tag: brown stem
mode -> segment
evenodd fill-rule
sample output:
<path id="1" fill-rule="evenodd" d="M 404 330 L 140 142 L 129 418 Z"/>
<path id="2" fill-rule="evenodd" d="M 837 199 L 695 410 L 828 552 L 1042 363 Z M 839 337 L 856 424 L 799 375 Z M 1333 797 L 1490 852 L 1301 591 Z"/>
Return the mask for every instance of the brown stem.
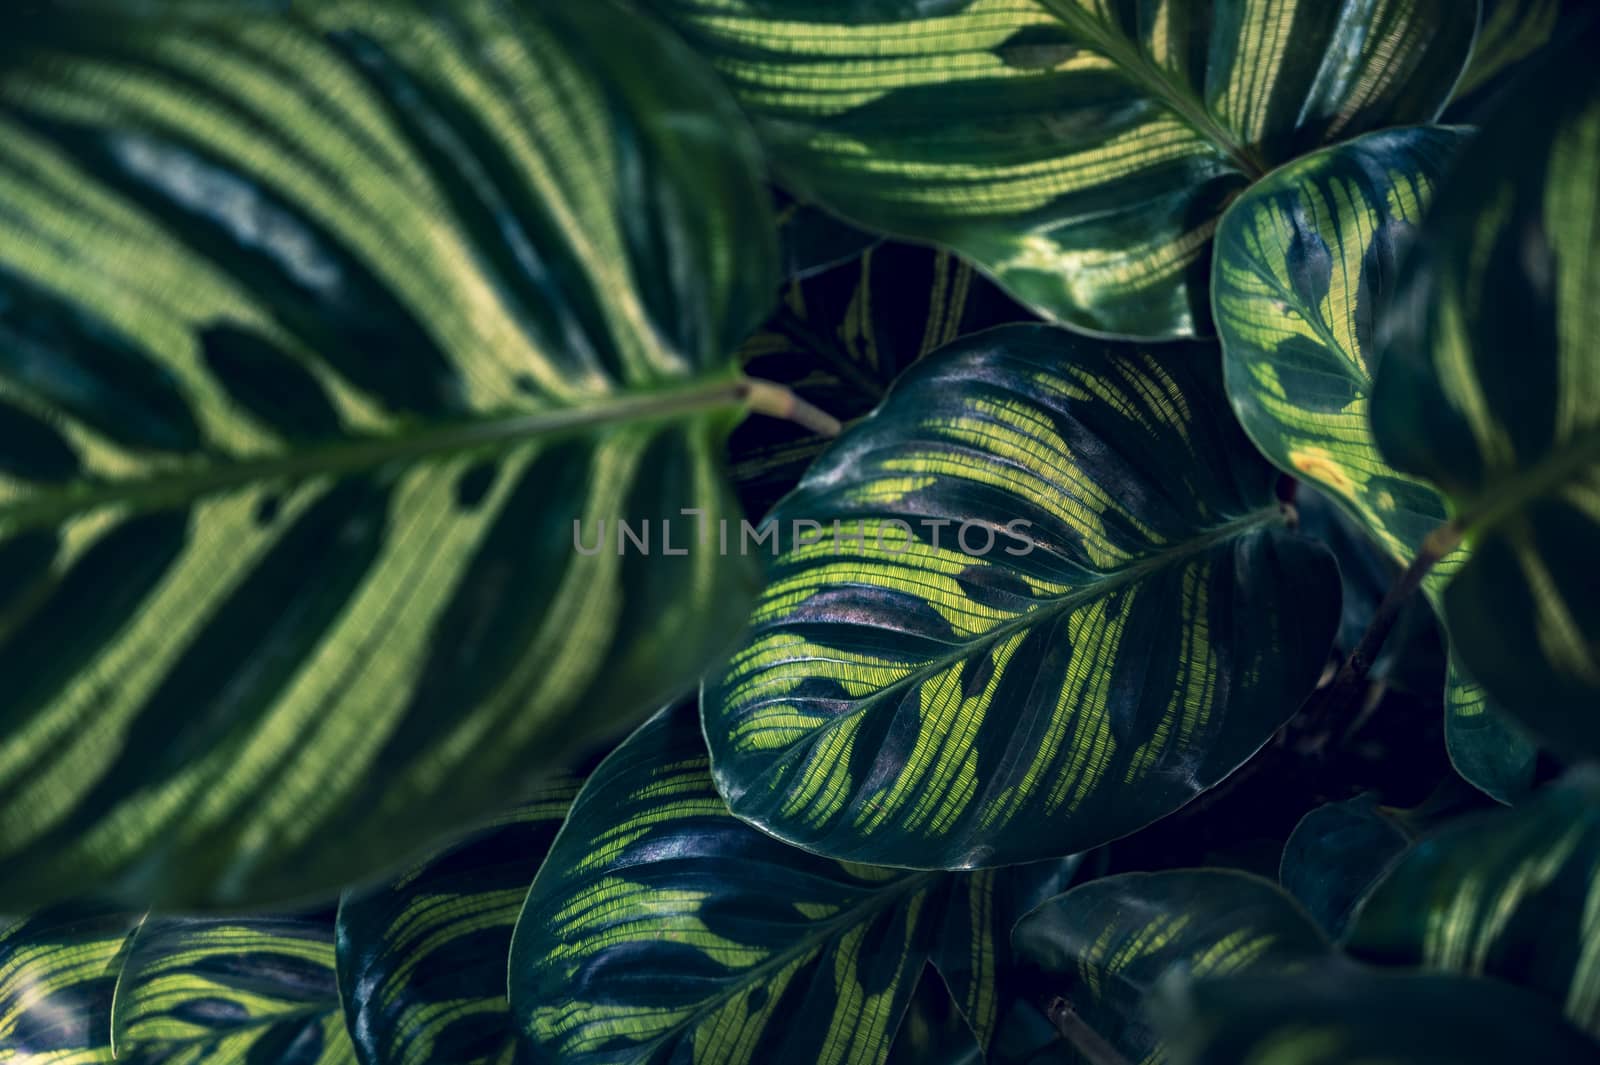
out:
<path id="1" fill-rule="evenodd" d="M 1058 997 L 1052 1001 L 1048 1009 L 1048 1017 L 1062 1038 L 1077 1050 L 1090 1065 L 1130 1065 L 1127 1059 L 1102 1036 L 1081 1019 L 1066 1000 Z"/>
<path id="2" fill-rule="evenodd" d="M 842 430 L 842 425 L 837 419 L 801 398 L 788 388 L 774 383 L 757 379 L 745 379 L 741 385 L 741 394 L 751 411 L 793 422 L 824 437 L 836 437 Z"/>

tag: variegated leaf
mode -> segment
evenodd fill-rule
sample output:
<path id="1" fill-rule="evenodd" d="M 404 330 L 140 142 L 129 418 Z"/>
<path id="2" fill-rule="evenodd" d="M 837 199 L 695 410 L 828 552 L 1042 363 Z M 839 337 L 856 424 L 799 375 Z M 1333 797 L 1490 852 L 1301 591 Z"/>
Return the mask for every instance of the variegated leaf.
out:
<path id="1" fill-rule="evenodd" d="M 716 64 L 758 124 L 785 181 L 802 194 L 872 228 L 947 245 L 978 262 L 1021 300 L 1063 323 L 1091 331 L 1143 337 L 1187 336 L 1207 329 L 1208 238 L 1230 197 L 1275 166 L 1316 145 L 1384 126 L 1433 120 L 1467 61 L 1478 5 L 1458 0 L 1217 0 L 1207 5 L 1175 0 L 649 0 Z"/>
<path id="2" fill-rule="evenodd" d="M 1543 790 L 1514 809 L 1490 813 L 1450 825 L 1409 849 L 1361 902 L 1346 937 L 1347 950 L 1371 962 L 1494 977 L 1535 990 L 1566 1013 L 1575 1024 L 1600 1037 L 1600 865 L 1600 779 L 1590 770 Z"/>
<path id="3" fill-rule="evenodd" d="M 1092 881 L 1046 902 L 1019 921 L 1012 936 L 1020 959 L 1031 966 L 1033 1004 L 1041 1013 L 1064 1008 L 1128 1061 L 1159 1065 L 1169 1059 L 1145 1012 L 1148 998 L 1165 980 L 1178 976 L 1202 980 L 1243 974 L 1286 973 L 1332 956 L 1332 944 L 1295 901 L 1270 882 L 1251 875 L 1224 869 L 1197 869 L 1148 874 L 1125 874 Z"/>
<path id="4" fill-rule="evenodd" d="M 713 787 L 700 726 L 691 704 L 653 718 L 610 756 L 587 782 L 533 886 L 517 925 L 510 962 L 512 1010 L 541 1062 L 868 1065 L 884 1062 L 927 959 L 939 968 L 968 1024 L 986 1045 L 994 1036 L 1009 952 L 1007 932 L 1019 914 L 1065 884 L 1076 863 L 1070 860 L 973 874 L 919 873 L 833 861 L 785 845 L 733 818 Z"/>
<path id="5" fill-rule="evenodd" d="M 1291 715 L 1323 669 L 1338 616 L 1338 574 L 1325 549 L 1291 532 L 1273 493 L 1275 477 L 1229 417 L 1214 345 L 1150 349 L 1092 340 L 1049 326 L 1006 326 L 964 339 L 902 375 L 882 407 L 835 442 L 772 516 L 783 546 L 745 646 L 707 680 L 701 706 L 719 789 L 736 814 L 791 842 L 838 858 L 918 868 L 958 868 L 1005 864 L 1082 851 L 1162 817 L 1227 775 Z"/>
<path id="6" fill-rule="evenodd" d="M 652 557 L 575 551 L 572 522 L 651 522 L 697 506 L 709 522 L 738 513 L 722 472 L 725 435 L 744 410 L 733 352 L 774 291 L 769 206 L 752 142 L 712 76 L 664 29 L 611 5 L 348 2 L 310 5 L 300 18 L 71 19 L 9 37 L 0 73 L 0 672 L 12 679 L 0 720 L 0 902 L 20 907 L 85 889 L 166 904 L 236 905 L 335 889 L 502 805 L 527 776 L 685 687 L 738 630 L 760 574 L 754 559 L 664 555 L 659 527 Z"/>
<path id="7" fill-rule="evenodd" d="M 1391 311 L 1385 318 L 1371 416 L 1378 444 L 1392 466 L 1440 485 L 1473 551 L 1443 591 L 1444 617 L 1460 667 L 1487 689 L 1489 697 L 1564 755 L 1600 754 L 1600 571 L 1594 564 L 1593 545 L 1600 540 L 1600 299 L 1600 195 L 1595 177 L 1600 171 L 1600 25 L 1592 21 L 1528 77 L 1461 159 L 1454 181 L 1445 185 L 1402 269 Z"/>
<path id="8" fill-rule="evenodd" d="M 513 927 L 527 892 L 576 794 L 577 780 L 552 781 L 539 794 L 490 826 L 377 888 L 347 892 L 340 903 L 337 926 L 339 986 L 361 1065 L 507 1065 L 516 1060 L 518 1035 L 508 1010 L 506 972 Z"/>
<path id="9" fill-rule="evenodd" d="M 0 1063 L 7 1065 L 103 1065 L 112 1061 L 110 1042 L 112 1001 L 121 964 L 140 918 L 136 915 L 63 907 L 0 923 Z M 139 1058 L 127 1057 L 136 1065 L 146 1065 Z"/>
<path id="10" fill-rule="evenodd" d="M 356 1059 L 340 1005 L 335 976 L 333 928 L 325 919 L 283 918 L 165 918 L 150 916 L 134 934 L 117 978 L 110 1020 L 111 1049 L 117 1059 L 160 1061 L 164 1065 L 355 1065 Z"/>
<path id="11" fill-rule="evenodd" d="M 1481 0 L 1480 21 L 1470 60 L 1455 90 L 1455 97 L 1460 100 L 1481 92 L 1499 78 L 1548 44 L 1561 19 L 1565 0 Z"/>
<path id="12" fill-rule="evenodd" d="M 1437 185 L 1470 135 L 1459 128 L 1421 127 L 1377 132 L 1297 160 L 1246 191 L 1225 214 L 1218 230 L 1213 301 L 1230 399 L 1252 441 L 1279 469 L 1315 484 L 1340 504 L 1401 564 L 1414 559 L 1425 537 L 1448 518 L 1446 501 L 1429 483 L 1398 473 L 1382 460 L 1368 422 L 1368 406 L 1378 359 L 1374 330 L 1394 295 L 1399 257 L 1411 244 Z M 1527 788 L 1536 752 L 1452 664 L 1446 695 L 1447 744 L 1457 768 L 1473 783 L 1504 801 Z M 1436 565 L 1424 588 L 1434 603 L 1467 554 L 1459 550 Z"/>

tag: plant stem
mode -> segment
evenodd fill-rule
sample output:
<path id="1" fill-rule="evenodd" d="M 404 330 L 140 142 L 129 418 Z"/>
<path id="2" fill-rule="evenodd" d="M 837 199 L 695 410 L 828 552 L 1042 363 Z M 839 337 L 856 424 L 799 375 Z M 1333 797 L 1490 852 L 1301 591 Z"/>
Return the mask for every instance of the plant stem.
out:
<path id="1" fill-rule="evenodd" d="M 757 413 L 793 422 L 824 437 L 836 437 L 842 430 L 841 424 L 837 419 L 801 398 L 787 387 L 759 379 L 744 379 L 740 387 L 741 396 L 751 410 Z"/>
<path id="2" fill-rule="evenodd" d="M 1127 1059 L 1104 1038 L 1081 1019 L 1066 1000 L 1058 997 L 1049 1005 L 1048 1016 L 1062 1038 L 1073 1047 L 1092 1065 L 1130 1065 Z"/>

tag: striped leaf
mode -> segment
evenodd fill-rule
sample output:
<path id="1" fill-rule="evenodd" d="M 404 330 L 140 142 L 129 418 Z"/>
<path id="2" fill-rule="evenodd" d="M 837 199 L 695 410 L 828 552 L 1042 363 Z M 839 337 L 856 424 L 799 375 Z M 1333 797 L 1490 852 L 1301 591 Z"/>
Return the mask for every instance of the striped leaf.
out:
<path id="1" fill-rule="evenodd" d="M 1444 187 L 1404 268 L 1384 330 L 1371 416 L 1378 444 L 1392 466 L 1440 485 L 1473 549 L 1444 590 L 1444 617 L 1460 665 L 1497 703 L 1564 754 L 1600 754 L 1600 592 L 1591 550 L 1600 530 L 1600 313 L 1600 202 L 1594 175 L 1600 171 L 1600 27 L 1593 26 L 1538 69 L 1462 157 L 1457 179 Z"/>
<path id="2" fill-rule="evenodd" d="M 1008 966 L 1008 930 L 1017 916 L 1065 883 L 1076 863 L 1070 860 L 977 874 L 917 873 L 828 860 L 787 846 L 733 818 L 713 787 L 703 738 L 692 705 L 683 705 L 653 718 L 610 756 L 587 782 L 527 897 L 512 944 L 510 994 L 513 1014 L 531 1041 L 534 1061 L 569 1063 L 675 1062 L 869 1065 L 884 1062 L 927 960 L 936 965 L 967 1022 L 985 1046 L 993 1039 Z"/>
<path id="3" fill-rule="evenodd" d="M 844 264 L 814 276 L 787 282 L 779 308 L 739 351 L 750 376 L 785 384 L 805 399 L 847 423 L 866 415 L 882 398 L 891 382 L 914 362 L 960 336 L 995 325 L 1029 319 L 1028 313 L 969 265 L 949 253 L 886 241 Z M 792 422 L 761 418 L 745 420 L 733 433 L 729 445 L 735 482 L 746 513 L 764 515 L 800 478 L 828 441 Z"/>
<path id="4" fill-rule="evenodd" d="M 954 1002 L 950 992 L 935 969 L 928 965 L 923 971 L 891 1046 L 885 1065 L 980 1065 L 985 1059 L 971 1030 Z"/>
<path id="5" fill-rule="evenodd" d="M 1367 419 L 1378 358 L 1375 328 L 1393 299 L 1398 257 L 1412 244 L 1436 186 L 1469 137 L 1464 129 L 1424 127 L 1377 132 L 1297 160 L 1251 188 L 1227 212 L 1218 228 L 1213 298 L 1229 396 L 1250 438 L 1283 471 L 1314 484 L 1340 504 L 1402 565 L 1415 557 L 1425 537 L 1448 518 L 1446 501 L 1432 485 L 1394 470 L 1382 460 Z M 1452 663 L 1447 679 L 1447 744 L 1457 769 L 1477 786 L 1505 802 L 1527 787 L 1536 752 Z M 1424 587 L 1434 604 L 1468 553 L 1459 550 L 1436 565 Z"/>
<path id="6" fill-rule="evenodd" d="M 357 0 L 319 6 L 309 19 L 75 20 L 73 35 L 30 40 L 22 61 L 0 68 L 0 672 L 11 678 L 0 764 L 0 904 L 19 907 L 87 888 L 166 905 L 241 905 L 326 891 L 391 864 L 441 833 L 503 806 L 525 778 L 687 685 L 738 630 L 760 573 L 754 560 L 668 557 L 575 552 L 571 523 L 652 522 L 697 506 L 711 519 L 738 512 L 721 471 L 725 434 L 743 410 L 733 352 L 772 292 L 769 201 L 734 107 L 670 33 L 612 7 L 455 0 L 420 7 Z"/>
<path id="7" fill-rule="evenodd" d="M 1549 42 L 1562 16 L 1564 0 L 1481 0 L 1479 27 L 1469 62 L 1455 90 L 1455 98 L 1461 101 L 1483 91 L 1497 79 L 1540 50 Z"/>
<path id="8" fill-rule="evenodd" d="M 1125 1059 L 1145 1065 L 1159 1065 L 1169 1057 L 1145 1013 L 1148 997 L 1164 981 L 1180 975 L 1206 980 L 1245 973 L 1284 973 L 1331 956 L 1332 947 L 1319 928 L 1291 898 L 1269 881 L 1229 869 L 1197 869 L 1148 874 L 1123 874 L 1089 882 L 1043 904 L 1019 921 L 1012 935 L 1019 958 L 1033 967 L 1033 999 L 1041 1011 L 1066 1009 Z"/>
<path id="9" fill-rule="evenodd" d="M 1323 668 L 1339 614 L 1338 575 L 1326 550 L 1289 530 L 1272 490 L 1275 477 L 1228 415 L 1213 345 L 1162 350 L 1096 341 L 1046 326 L 1007 326 L 961 340 L 903 375 L 880 410 L 837 440 L 773 514 L 783 546 L 745 646 L 707 680 L 701 706 L 719 789 L 737 815 L 790 842 L 839 858 L 920 869 L 998 865 L 1073 853 L 1116 838 L 1170 812 L 1232 771 L 1290 717 Z"/>
<path id="10" fill-rule="evenodd" d="M 1445 102 L 1469 55 L 1477 4 L 1449 0 L 1214 0 L 1203 5 L 1177 0 L 650 0 L 714 61 L 758 124 L 785 181 L 803 195 L 871 228 L 947 245 L 981 264 L 1016 296 L 1053 319 L 1089 331 L 1144 337 L 1188 336 L 1207 330 L 1208 244 L 1218 216 L 1231 197 L 1265 172 L 1310 147 L 1384 126 L 1431 121 Z"/>
<path id="11" fill-rule="evenodd" d="M 157 918 L 147 918 L 134 935 L 117 980 L 110 1026 L 111 1046 L 119 1062 L 130 1055 L 169 1065 L 354 1065 L 356 1059 L 340 1007 L 335 980 L 333 929 L 326 920 L 291 918 Z"/>
<path id="12" fill-rule="evenodd" d="M 1600 1047 L 1562 1019 L 1558 1012 L 1532 995 L 1496 982 L 1433 974 L 1381 974 L 1348 965 L 1334 964 L 1297 978 L 1254 976 L 1186 984 L 1161 997 L 1160 1026 L 1168 1035 L 1174 1065 L 1501 1065 L 1512 1062 L 1593 1065 L 1600 1060 Z"/>
<path id="13" fill-rule="evenodd" d="M 1410 842 L 1410 836 L 1402 824 L 1379 809 L 1374 796 L 1367 794 L 1349 800 L 1325 804 L 1305 814 L 1286 841 L 1279 868 L 1279 883 L 1296 898 L 1329 936 L 1342 937 L 1360 900 Z"/>
<path id="14" fill-rule="evenodd" d="M 132 934 L 139 922 L 138 915 L 60 908 L 0 923 L 0 1063 L 7 1065 L 99 1065 L 112 1061 L 110 1045 L 110 1014 L 117 978 Z"/>
<path id="15" fill-rule="evenodd" d="M 1545 789 L 1513 810 L 1491 813 L 1454 823 L 1410 849 L 1365 898 L 1345 939 L 1351 954 L 1374 962 L 1496 977 L 1534 990 L 1562 1009 L 1573 1022 L 1600 1037 L 1600 878 L 1600 778 L 1590 771 Z"/>
<path id="16" fill-rule="evenodd" d="M 509 1065 L 516 1057 L 517 1034 L 508 1010 L 506 972 L 513 927 L 528 889 L 569 808 L 578 782 L 563 780 L 550 783 L 538 795 L 497 822 L 374 890 L 346 892 L 337 914 L 339 985 L 360 1065 Z"/>

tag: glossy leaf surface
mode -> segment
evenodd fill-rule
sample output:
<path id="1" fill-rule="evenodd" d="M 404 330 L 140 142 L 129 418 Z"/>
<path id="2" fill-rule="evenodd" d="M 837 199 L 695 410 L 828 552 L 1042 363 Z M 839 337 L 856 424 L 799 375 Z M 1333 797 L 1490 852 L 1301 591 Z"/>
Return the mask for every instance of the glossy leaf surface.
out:
<path id="1" fill-rule="evenodd" d="M 936 964 L 969 1026 L 986 1046 L 994 1037 L 1012 924 L 1022 912 L 1067 883 L 1073 861 L 970 874 L 918 873 L 834 861 L 805 853 L 762 834 L 730 815 L 712 784 L 702 735 L 691 704 L 655 717 L 613 753 L 590 778 L 529 893 L 512 942 L 510 994 L 513 1012 L 532 1044 L 534 1061 L 572 1063 L 631 1062 L 784 1063 L 870 1065 L 884 1061 L 927 960 Z"/>
<path id="2" fill-rule="evenodd" d="M 1322 669 L 1338 617 L 1338 573 L 1324 549 L 1290 532 L 1272 491 L 1275 477 L 1228 416 L 1212 346 L 1150 350 L 1088 339 L 1045 326 L 1008 326 L 966 338 L 905 373 L 881 408 L 834 443 L 772 515 L 784 544 L 745 646 L 706 683 L 701 706 L 719 789 L 735 813 L 783 839 L 839 858 L 918 868 L 999 865 L 1080 851 L 1140 828 L 1225 777 L 1291 715 Z"/>
<path id="3" fill-rule="evenodd" d="M 1017 297 L 1057 321 L 1090 331 L 1140 337 L 1186 336 L 1207 330 L 1208 240 L 1228 199 L 1269 169 L 1315 146 L 1383 126 L 1431 121 L 1448 98 L 1473 40 L 1476 4 L 1439 0 L 1284 2 L 1224 0 L 1202 6 L 1176 0 L 906 0 L 651 0 L 720 69 L 758 124 L 785 181 L 806 196 L 872 228 L 947 245 L 982 265 Z"/>
<path id="4" fill-rule="evenodd" d="M 1331 938 L 1341 937 L 1361 899 L 1410 842 L 1410 837 L 1397 821 L 1383 814 L 1370 794 L 1349 800 L 1326 804 L 1304 815 L 1285 844 L 1279 871 L 1279 884 L 1298 900 Z"/>
<path id="5" fill-rule="evenodd" d="M 139 916 L 81 909 L 59 908 L 5 921 L 0 928 L 0 1062 L 47 1062 L 51 1065 L 101 1065 L 112 1060 L 110 1047 L 111 1009 L 117 977 L 132 934 L 139 924 Z"/>
<path id="6" fill-rule="evenodd" d="M 688 507 L 737 516 L 721 467 L 725 433 L 740 413 L 732 354 L 773 291 L 768 202 L 751 142 L 711 75 L 663 29 L 610 7 L 453 1 L 423 6 L 359 2 L 320 5 L 304 19 L 77 20 L 26 43 L 0 74 L 0 670 L 14 679 L 1 715 L 0 903 L 20 907 L 87 889 L 170 905 L 237 905 L 331 891 L 500 806 L 530 775 L 684 688 L 739 629 L 759 574 L 752 559 L 575 551 L 571 523 L 654 522 Z"/>
<path id="7" fill-rule="evenodd" d="M 1447 493 L 1473 548 L 1444 591 L 1445 619 L 1460 666 L 1497 702 L 1563 755 L 1600 754 L 1600 572 L 1593 563 L 1593 545 L 1600 540 L 1600 509 L 1594 488 L 1600 475 L 1600 275 L 1600 202 L 1594 177 L 1600 170 L 1600 68 L 1593 59 L 1600 29 L 1592 25 L 1527 78 L 1461 159 L 1457 179 L 1444 188 L 1403 271 L 1386 329 L 1371 414 L 1379 446 L 1395 467 L 1435 482 Z"/>

